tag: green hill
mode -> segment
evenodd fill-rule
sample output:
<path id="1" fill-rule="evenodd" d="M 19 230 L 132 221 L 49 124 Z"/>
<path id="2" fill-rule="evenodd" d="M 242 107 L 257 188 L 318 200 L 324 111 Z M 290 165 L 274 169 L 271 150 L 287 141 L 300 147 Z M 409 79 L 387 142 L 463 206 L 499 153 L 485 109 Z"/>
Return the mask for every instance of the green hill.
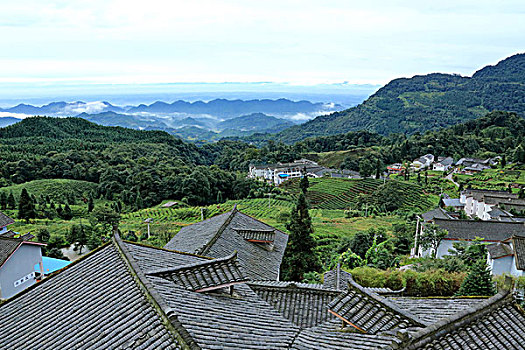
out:
<path id="1" fill-rule="evenodd" d="M 517 54 L 506 59 L 493 66 L 488 66 L 478 71 L 470 78 L 454 74 L 444 74 L 436 73 L 393 80 L 382 88 L 360 105 L 347 110 L 318 117 L 304 124 L 292 127 L 271 137 L 289 144 L 311 136 L 330 135 L 366 129 L 380 134 L 401 133 L 410 134 L 448 126 L 479 117 L 494 110 L 513 111 L 525 117 L 525 54 Z M 251 140 L 268 139 L 269 136 L 257 135 Z"/>

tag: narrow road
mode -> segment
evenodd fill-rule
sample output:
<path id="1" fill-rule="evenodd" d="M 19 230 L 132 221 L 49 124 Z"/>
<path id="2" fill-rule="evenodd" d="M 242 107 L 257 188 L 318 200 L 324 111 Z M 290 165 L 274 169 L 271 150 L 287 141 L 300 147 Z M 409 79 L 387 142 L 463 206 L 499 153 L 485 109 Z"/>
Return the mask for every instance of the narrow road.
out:
<path id="1" fill-rule="evenodd" d="M 452 172 L 446 176 L 446 179 L 450 180 L 455 186 L 459 188 L 460 185 L 456 182 L 453 180 L 453 176 L 454 172 Z"/>

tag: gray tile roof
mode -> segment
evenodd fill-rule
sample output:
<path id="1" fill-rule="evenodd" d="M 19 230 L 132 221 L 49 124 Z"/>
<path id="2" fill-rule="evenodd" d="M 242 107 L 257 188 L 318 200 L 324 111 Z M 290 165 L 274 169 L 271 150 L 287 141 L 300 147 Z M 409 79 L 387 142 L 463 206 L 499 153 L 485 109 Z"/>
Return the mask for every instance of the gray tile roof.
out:
<path id="1" fill-rule="evenodd" d="M 485 350 L 494 349 L 523 349 L 525 345 L 525 318 L 522 311 L 515 303 L 511 293 L 503 292 L 468 309 L 441 320 L 431 326 L 412 333 L 408 332 L 410 339 L 402 348 L 409 350 L 416 349 L 448 349 L 452 350 L 473 349 Z"/>
<path id="2" fill-rule="evenodd" d="M 30 288 L 4 303 L 0 305 L 0 334 L 9 336 L 0 336 L 0 349 L 182 349 L 173 335 L 163 324 L 161 318 L 147 301 L 115 246 L 108 244 L 80 260 L 71 264 L 67 268 Z"/>
<path id="3" fill-rule="evenodd" d="M 445 206 L 458 207 L 463 207 L 466 205 L 463 203 L 461 203 L 459 198 L 443 198 L 443 202 Z"/>
<path id="4" fill-rule="evenodd" d="M 329 311 L 351 326 L 364 333 L 369 334 L 377 334 L 396 329 L 401 329 L 418 326 L 424 326 L 424 323 L 415 316 L 403 310 L 388 300 L 374 293 L 369 292 L 354 282 L 350 280 L 348 290 L 337 297 L 328 305 Z"/>
<path id="5" fill-rule="evenodd" d="M 443 348 L 460 349 L 469 341 L 480 345 L 479 349 L 502 349 L 524 343 L 525 317 L 514 305 L 510 293 L 476 303 L 474 307 L 467 310 L 458 302 L 428 299 L 386 299 L 361 287 L 351 280 L 348 291 L 342 293 L 327 289 L 325 285 L 296 284 L 275 281 L 243 283 L 236 285 L 233 295 L 224 293 L 220 290 L 196 292 L 161 276 L 168 271 L 215 266 L 222 271 L 221 264 L 234 258 L 212 260 L 205 257 L 122 241 L 116 234 L 112 242 L 98 249 L 0 305 L 0 335 L 0 349 L 13 349 L 231 349 L 401 349 L 412 348 L 438 349 Z M 330 304 L 334 311 L 361 330 L 348 326 L 341 328 L 342 321 L 329 316 L 325 321 L 314 314 L 325 308 L 330 293 L 339 294 Z M 289 317 L 304 328 L 297 326 L 279 311 L 295 310 Z M 289 308 L 266 302 L 279 297 Z M 439 320 L 431 312 L 443 316 L 446 312 L 449 317 Z M 202 278 L 213 280 L 213 275 Z M 310 299 L 301 297 L 310 294 Z M 276 294 L 268 293 L 279 290 Z"/>
<path id="6" fill-rule="evenodd" d="M 182 228 L 165 246 L 166 249 L 170 249 L 187 252 L 200 254 L 206 247 L 223 226 L 232 216 L 232 212 L 227 212 L 188 226 Z"/>
<path id="7" fill-rule="evenodd" d="M 435 224 L 448 231 L 448 233 L 445 239 L 457 239 L 472 240 L 478 237 L 484 238 L 485 240 L 494 242 L 503 241 L 510 238 L 515 235 L 525 236 L 525 224 L 518 222 L 484 221 L 476 220 L 449 220 L 436 218 L 434 220 Z"/>
<path id="8" fill-rule="evenodd" d="M 235 209 L 232 211 L 215 217 L 196 224 L 185 227 L 166 244 L 165 248 L 207 255 L 218 258 L 228 256 L 237 250 L 239 262 L 246 277 L 252 280 L 277 280 L 281 263 L 288 239 L 288 235 Z M 249 230 L 263 232 L 274 231 L 274 241 L 270 244 L 263 244 L 246 240 L 241 232 Z"/>
<path id="9" fill-rule="evenodd" d="M 426 222 L 431 221 L 437 218 L 440 219 L 453 219 L 448 213 L 448 212 L 441 208 L 437 208 L 432 210 L 431 210 L 422 214 L 421 215 L 424 221 Z"/>
<path id="10" fill-rule="evenodd" d="M 15 222 L 14 219 L 11 218 L 2 212 L 0 210 L 0 228 L 4 227 Z"/>
<path id="11" fill-rule="evenodd" d="M 316 326 L 329 319 L 335 319 L 335 317 L 328 312 L 327 304 L 342 292 L 323 288 L 322 285 L 312 285 L 289 282 L 255 282 L 248 284 L 253 291 L 262 299 L 269 303 L 285 317 L 301 328 L 307 328 Z"/>
<path id="12" fill-rule="evenodd" d="M 189 290 L 198 292 L 214 290 L 237 284 L 242 283 L 247 281 L 241 272 L 240 267 L 237 261 L 236 253 L 228 257 L 211 260 L 206 260 L 174 268 L 168 268 L 146 272 L 147 275 L 158 276 L 171 281 L 179 286 Z"/>
<path id="13" fill-rule="evenodd" d="M 18 238 L 18 239 L 0 236 L 0 268 L 5 262 L 18 247 L 23 243 L 23 239 Z"/>
<path id="14" fill-rule="evenodd" d="M 513 242 L 515 254 L 515 261 L 517 269 L 521 270 L 525 270 L 525 237 L 513 237 Z"/>
<path id="15" fill-rule="evenodd" d="M 486 246 L 487 248 L 488 253 L 491 259 L 496 259 L 514 254 L 514 251 L 510 245 L 506 243 L 498 242 L 496 243 L 490 244 Z"/>
<path id="16" fill-rule="evenodd" d="M 348 327 L 341 330 L 341 322 L 336 320 L 330 320 L 316 327 L 306 329 L 301 331 L 295 340 L 291 348 L 295 350 L 364 350 L 391 349 L 398 349 L 401 340 L 390 334 L 375 335 L 371 334 L 365 334 L 353 331 Z"/>
<path id="17" fill-rule="evenodd" d="M 487 298 L 445 298 L 441 297 L 437 298 L 425 298 L 403 297 L 396 296 L 394 297 L 388 297 L 389 300 L 404 310 L 409 312 L 428 324 L 431 324 L 448 317 L 458 312 L 463 311 L 469 308 L 487 300 Z"/>

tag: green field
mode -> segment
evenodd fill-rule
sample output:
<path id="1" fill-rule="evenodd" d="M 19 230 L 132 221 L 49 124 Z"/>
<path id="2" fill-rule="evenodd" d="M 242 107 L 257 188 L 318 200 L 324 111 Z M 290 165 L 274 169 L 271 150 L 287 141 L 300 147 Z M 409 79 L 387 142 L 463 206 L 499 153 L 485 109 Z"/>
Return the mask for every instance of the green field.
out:
<path id="1" fill-rule="evenodd" d="M 17 199 L 24 188 L 31 194 L 37 196 L 43 195 L 51 197 L 49 198 L 56 202 L 65 202 L 72 194 L 76 200 L 85 198 L 92 192 L 96 191 L 98 185 L 96 183 L 84 181 L 64 179 L 47 179 L 43 180 L 36 180 L 20 184 L 0 188 L 0 192 L 4 192 L 8 195 L 11 191 Z"/>
<path id="2" fill-rule="evenodd" d="M 464 184 L 465 187 L 469 185 L 474 188 L 478 188 L 500 190 L 506 190 L 509 184 L 525 185 L 525 169 L 522 169 L 523 165 L 522 164 L 521 168 L 509 166 L 503 169 L 487 169 L 478 174 L 471 175 L 461 174 L 455 174 L 456 179 Z"/>
<path id="3" fill-rule="evenodd" d="M 405 222 L 397 216 L 377 216 L 350 218 L 345 218 L 343 210 L 317 209 L 310 209 L 314 231 L 314 235 L 319 243 L 318 252 L 322 256 L 335 248 L 343 237 L 348 237 L 359 231 L 363 231 L 371 228 L 389 231 L 393 224 Z M 131 230 L 144 237 L 147 230 L 144 220 L 148 218 L 154 219 L 150 225 L 151 233 L 168 231 L 172 237 L 181 227 L 201 221 L 201 212 L 199 207 L 177 209 L 163 208 L 160 204 L 159 206 L 123 215 L 120 228 L 124 232 Z M 231 210 L 236 203 L 237 208 L 243 212 L 287 233 L 283 214 L 289 213 L 293 206 L 293 202 L 289 201 L 272 199 L 260 199 L 248 199 L 233 201 L 228 201 L 219 206 L 215 205 L 207 207 L 207 218 Z"/>
<path id="4" fill-rule="evenodd" d="M 310 187 L 308 190 L 307 197 L 312 207 L 316 209 L 347 209 L 355 206 L 360 194 L 370 195 L 380 186 L 384 183 L 383 180 L 378 180 L 369 178 L 365 179 L 320 178 L 309 179 Z M 432 196 L 425 193 L 422 187 L 416 184 L 407 182 L 397 181 L 397 184 L 404 190 L 404 196 L 398 199 L 402 202 L 402 208 L 407 209 L 424 211 L 434 207 L 437 203 L 437 199 Z M 295 179 L 286 182 L 282 185 L 284 189 L 288 190 L 294 199 L 299 192 L 299 181 Z"/>

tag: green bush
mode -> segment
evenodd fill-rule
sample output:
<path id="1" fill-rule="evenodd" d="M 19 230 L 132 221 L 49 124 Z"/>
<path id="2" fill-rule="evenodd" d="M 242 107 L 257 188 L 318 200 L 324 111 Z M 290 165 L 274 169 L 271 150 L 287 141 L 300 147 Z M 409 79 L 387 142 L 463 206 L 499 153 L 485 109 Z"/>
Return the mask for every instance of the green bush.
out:
<path id="1" fill-rule="evenodd" d="M 393 290 L 398 290 L 405 287 L 404 295 L 424 297 L 431 296 L 453 296 L 459 289 L 463 280 L 467 274 L 463 273 L 450 273 L 440 269 L 421 272 L 410 270 L 403 271 L 395 269 L 384 270 L 368 267 L 362 267 L 350 270 L 356 282 L 365 287 L 375 287 L 390 288 Z"/>

